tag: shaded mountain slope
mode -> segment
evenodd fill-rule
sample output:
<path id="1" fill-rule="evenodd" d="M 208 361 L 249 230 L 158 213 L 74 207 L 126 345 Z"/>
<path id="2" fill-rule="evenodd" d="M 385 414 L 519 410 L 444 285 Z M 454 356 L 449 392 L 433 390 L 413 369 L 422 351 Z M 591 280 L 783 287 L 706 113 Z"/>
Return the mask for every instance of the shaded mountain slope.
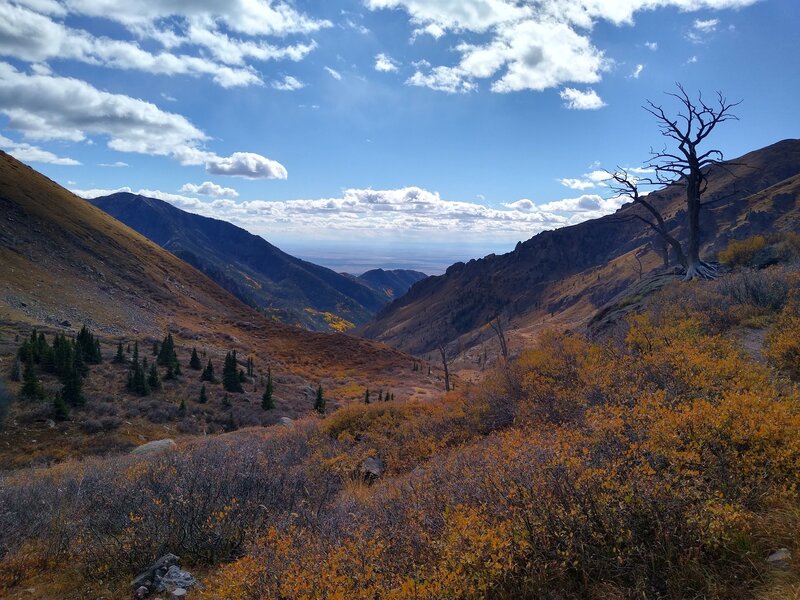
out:
<path id="1" fill-rule="evenodd" d="M 90 200 L 95 205 L 185 261 L 202 271 L 244 302 L 260 309 L 284 322 L 301 325 L 312 330 L 329 330 L 343 325 L 342 320 L 356 324 L 364 323 L 389 300 L 385 296 L 364 283 L 339 274 L 329 269 L 292 257 L 263 239 L 227 222 L 185 212 L 163 201 L 127 193 L 118 193 Z"/>
<path id="2" fill-rule="evenodd" d="M 376 290 L 390 300 L 396 299 L 405 294 L 413 284 L 427 277 L 427 275 L 419 271 L 403 269 L 387 270 L 378 268 L 363 273 L 358 278 L 366 283 L 372 288 Z"/>
<path id="3" fill-rule="evenodd" d="M 646 272 L 657 268 L 663 263 L 658 251 L 662 246 L 651 230 L 632 215 L 644 214 L 641 207 L 628 204 L 612 215 L 556 230 L 543 232 L 517 245 L 512 253 L 453 264 L 444 275 L 430 277 L 414 285 L 407 294 L 389 305 L 360 331 L 365 335 L 417 354 L 431 353 L 440 344 L 450 344 L 451 352 L 479 360 L 476 350 L 494 337 L 488 323 L 497 316 L 522 339 L 552 325 L 575 327 Z M 800 170 L 800 140 L 785 140 L 731 161 L 726 168 L 711 173 L 706 199 L 715 201 L 704 210 L 703 221 L 706 254 L 717 251 L 732 237 L 741 238 L 775 227 L 798 227 L 798 174 Z M 681 237 L 685 218 L 682 187 L 670 186 L 651 194 L 648 199 L 661 210 L 672 233 Z"/>
<path id="4" fill-rule="evenodd" d="M 252 353 L 256 360 L 257 371 L 264 373 L 268 365 L 293 384 L 280 393 L 288 406 L 303 399 L 295 393 L 324 380 L 333 403 L 359 398 L 363 392 L 354 383 L 376 381 L 386 387 L 403 382 L 410 395 L 436 389 L 440 384 L 411 372 L 411 358 L 382 344 L 337 333 L 315 333 L 268 319 L 242 303 L 198 270 L 114 218 L 5 153 L 0 153 L 0 323 L 4 340 L 7 331 L 23 331 L 31 325 L 74 333 L 84 322 L 100 335 L 104 345 L 119 339 L 149 343 L 160 339 L 171 330 L 182 353 L 194 346 L 207 349 L 216 362 L 230 349 L 238 349 L 242 355 Z"/>

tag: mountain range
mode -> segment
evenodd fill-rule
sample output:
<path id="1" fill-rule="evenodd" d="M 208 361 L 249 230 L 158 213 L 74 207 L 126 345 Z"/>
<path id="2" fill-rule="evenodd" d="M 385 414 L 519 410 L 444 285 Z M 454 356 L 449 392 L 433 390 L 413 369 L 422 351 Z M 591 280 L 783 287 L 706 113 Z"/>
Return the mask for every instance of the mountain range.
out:
<path id="1" fill-rule="evenodd" d="M 388 302 L 403 293 L 425 274 L 403 271 L 371 271 L 360 277 L 353 277 L 291 256 L 260 237 L 230 223 L 190 213 L 179 209 L 164 201 L 128 193 L 117 193 L 89 200 L 93 204 L 207 275 L 242 301 L 283 323 L 296 324 L 316 331 L 345 330 L 366 322 Z"/>

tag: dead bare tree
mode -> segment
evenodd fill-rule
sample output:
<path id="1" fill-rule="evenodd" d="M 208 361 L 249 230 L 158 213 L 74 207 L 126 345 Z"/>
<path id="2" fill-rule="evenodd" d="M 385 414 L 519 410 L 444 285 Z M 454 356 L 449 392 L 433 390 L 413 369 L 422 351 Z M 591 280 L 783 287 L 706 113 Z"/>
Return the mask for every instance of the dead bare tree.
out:
<path id="1" fill-rule="evenodd" d="M 626 197 L 634 203 L 644 208 L 650 216 L 633 214 L 625 220 L 639 220 L 643 222 L 656 232 L 666 246 L 672 248 L 677 260 L 684 269 L 688 268 L 686 256 L 680 243 L 670 232 L 662 215 L 640 190 L 640 186 L 645 185 L 651 186 L 655 184 L 650 178 L 638 178 L 630 175 L 628 171 L 622 168 L 618 168 L 613 172 L 608 172 L 609 176 L 608 184 L 612 191 L 619 197 Z M 666 251 L 665 266 L 669 266 L 669 255 Z"/>
<path id="2" fill-rule="evenodd" d="M 679 109 L 676 116 L 669 116 L 662 106 L 648 101 L 644 109 L 656 118 L 662 135 L 677 144 L 677 148 L 670 152 L 666 146 L 660 151 L 651 151 L 648 167 L 653 169 L 658 182 L 665 185 L 679 185 L 685 187 L 687 210 L 687 221 L 686 270 L 685 279 L 713 279 L 716 273 L 715 267 L 700 258 L 700 212 L 703 205 L 703 195 L 707 190 L 709 173 L 716 167 L 722 166 L 723 154 L 718 148 L 703 152 L 700 148 L 718 125 L 730 120 L 739 120 L 731 111 L 741 102 L 729 102 L 721 93 L 717 93 L 715 103 L 707 104 L 699 94 L 696 102 L 691 99 L 681 84 L 677 84 L 678 92 L 666 94 L 679 102 Z"/>
<path id="3" fill-rule="evenodd" d="M 443 345 L 439 345 L 439 349 L 443 366 L 445 381 L 445 390 L 446 392 L 451 390 L 450 381 L 449 366 L 446 347 Z"/>
<path id="4" fill-rule="evenodd" d="M 500 345 L 501 355 L 504 361 L 508 359 L 508 347 L 506 338 L 505 334 L 500 317 L 496 317 L 495 319 L 491 320 L 489 324 L 490 326 L 497 336 Z"/>

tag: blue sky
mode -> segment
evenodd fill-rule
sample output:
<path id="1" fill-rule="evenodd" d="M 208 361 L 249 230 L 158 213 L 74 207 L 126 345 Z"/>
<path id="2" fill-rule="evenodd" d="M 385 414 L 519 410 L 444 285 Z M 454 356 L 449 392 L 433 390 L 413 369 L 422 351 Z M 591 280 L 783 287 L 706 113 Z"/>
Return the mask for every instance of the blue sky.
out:
<path id="1" fill-rule="evenodd" d="M 162 198 L 184 209 L 232 221 L 293 252 L 339 268 L 376 262 L 439 271 L 452 260 L 507 250 L 541 230 L 595 217 L 619 207 L 601 183 L 598 169 L 643 165 L 651 145 L 661 145 L 655 123 L 641 108 L 645 100 L 666 101 L 663 92 L 680 80 L 691 92 L 721 90 L 731 99 L 744 99 L 737 111 L 742 120 L 721 127 L 712 141 L 730 157 L 798 134 L 797 98 L 800 93 L 800 4 L 795 0 L 365 0 L 322 1 L 182 0 L 0 0 L 0 146 L 85 197 L 123 188 Z"/>

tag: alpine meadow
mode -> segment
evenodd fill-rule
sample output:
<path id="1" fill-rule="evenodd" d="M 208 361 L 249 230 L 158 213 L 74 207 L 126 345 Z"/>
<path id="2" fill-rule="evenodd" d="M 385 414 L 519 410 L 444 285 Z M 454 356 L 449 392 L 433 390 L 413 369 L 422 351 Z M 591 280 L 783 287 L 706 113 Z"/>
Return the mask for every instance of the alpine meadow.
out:
<path id="1" fill-rule="evenodd" d="M 800 94 L 799 5 L 795 0 L 245 0 L 194 2 L 94 0 L 0 0 L 0 597 L 15 600 L 795 600 L 800 598 Z"/>

